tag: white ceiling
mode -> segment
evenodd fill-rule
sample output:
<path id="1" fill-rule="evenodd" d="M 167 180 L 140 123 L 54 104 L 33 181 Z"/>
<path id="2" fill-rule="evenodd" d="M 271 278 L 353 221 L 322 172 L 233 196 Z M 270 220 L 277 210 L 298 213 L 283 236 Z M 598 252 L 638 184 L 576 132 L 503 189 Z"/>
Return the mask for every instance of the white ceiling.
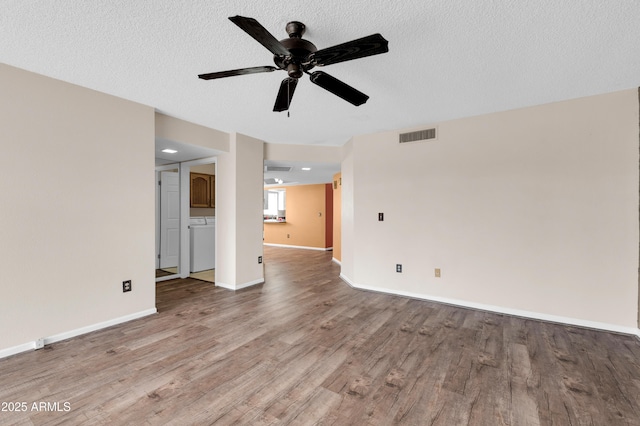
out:
<path id="1" fill-rule="evenodd" d="M 215 150 L 199 146 L 183 143 L 176 141 L 172 141 L 157 137 L 155 141 L 155 162 L 156 166 L 176 163 L 216 156 L 219 152 Z M 162 151 L 166 149 L 170 149 L 176 151 L 175 153 L 166 153 Z"/>
<path id="2" fill-rule="evenodd" d="M 149 1 L 46 0 L 0 1 L 0 61 L 11 65 L 155 107 L 163 113 L 226 132 L 240 132 L 272 143 L 338 145 L 345 143 L 352 135 L 419 126 L 446 120 L 637 87 L 640 83 L 640 2 L 629 0 L 602 1 L 428 0 L 351 0 L 274 0 L 267 2 L 231 0 Z M 254 17 L 278 39 L 286 38 L 285 24 L 292 19 L 304 22 L 307 27 L 306 37 L 320 49 L 378 32 L 389 41 L 389 53 L 328 66 L 323 70 L 371 96 L 367 103 L 357 108 L 311 83 L 304 75 L 292 102 L 290 114 L 271 112 L 283 71 L 207 81 L 197 79 L 197 74 L 252 66 L 273 65 L 271 53 L 226 18 L 235 15 Z"/>

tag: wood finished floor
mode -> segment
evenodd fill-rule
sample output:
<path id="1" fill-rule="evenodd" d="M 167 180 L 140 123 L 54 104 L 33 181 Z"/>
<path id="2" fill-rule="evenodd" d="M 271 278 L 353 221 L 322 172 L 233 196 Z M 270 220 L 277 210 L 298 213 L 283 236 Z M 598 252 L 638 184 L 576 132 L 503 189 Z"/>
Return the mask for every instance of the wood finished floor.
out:
<path id="1" fill-rule="evenodd" d="M 0 402 L 28 402 L 27 412 L 0 412 L 0 425 L 83 424 L 136 425 L 150 424 L 333 425 L 640 425 L 640 341 L 634 337 L 558 325 L 351 289 L 338 278 L 339 270 L 330 253 L 265 246 L 265 284 L 235 292 L 217 288 L 208 283 L 192 279 L 163 282 L 156 287 L 159 314 L 61 342 L 39 350 L 0 360 Z M 70 403 L 69 412 L 31 412 L 33 402 Z"/>

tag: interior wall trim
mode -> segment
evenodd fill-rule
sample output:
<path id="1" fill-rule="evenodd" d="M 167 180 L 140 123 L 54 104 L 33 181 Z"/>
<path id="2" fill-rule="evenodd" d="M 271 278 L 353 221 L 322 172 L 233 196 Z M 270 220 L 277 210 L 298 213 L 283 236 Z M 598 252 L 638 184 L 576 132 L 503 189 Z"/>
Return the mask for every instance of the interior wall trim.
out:
<path id="1" fill-rule="evenodd" d="M 411 298 L 467 308 L 524 318 L 585 328 L 611 332 L 635 336 L 640 339 L 640 328 L 626 327 L 611 324 L 578 319 L 535 312 L 470 302 L 461 300 L 393 290 L 384 288 L 373 287 L 357 284 L 341 273 L 340 278 L 351 287 L 355 289 Z"/>
<path id="2" fill-rule="evenodd" d="M 303 246 L 294 245 L 290 245 L 271 243 L 263 243 L 263 245 L 268 246 L 280 247 L 289 248 L 304 249 L 309 250 L 328 251 L 332 251 L 334 247 L 323 248 L 319 247 Z"/>
<path id="3" fill-rule="evenodd" d="M 147 310 L 127 315 L 110 320 L 87 326 L 61 333 L 48 337 L 44 337 L 44 346 L 50 344 L 78 336 L 109 327 L 137 319 L 158 313 L 156 308 L 152 308 Z M 36 341 L 32 341 L 6 349 L 0 350 L 0 359 L 27 351 L 36 349 Z"/>
<path id="4" fill-rule="evenodd" d="M 238 290 L 246 288 L 254 285 L 261 284 L 265 282 L 264 278 L 261 278 L 256 280 L 241 284 L 233 285 L 235 284 L 229 284 L 215 281 L 215 286 L 220 287 L 230 290 Z"/>
<path id="5" fill-rule="evenodd" d="M 24 352 L 35 349 L 36 342 L 35 341 L 0 350 L 0 359 L 4 358 Z"/>

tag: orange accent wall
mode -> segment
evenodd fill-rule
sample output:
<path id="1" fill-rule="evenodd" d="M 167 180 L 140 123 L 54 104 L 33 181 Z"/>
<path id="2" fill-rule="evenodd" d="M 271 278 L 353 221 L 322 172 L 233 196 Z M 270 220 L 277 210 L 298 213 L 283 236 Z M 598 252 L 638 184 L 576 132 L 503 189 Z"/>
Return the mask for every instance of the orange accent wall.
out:
<path id="1" fill-rule="evenodd" d="M 333 229 L 332 233 L 333 237 L 332 241 L 333 249 L 333 258 L 341 262 L 341 189 L 342 185 L 341 178 L 341 172 L 333 176 L 332 192 L 333 196 Z"/>
<path id="2" fill-rule="evenodd" d="M 317 184 L 313 185 L 302 185 L 281 187 L 286 189 L 286 223 L 264 223 L 264 243 L 320 248 L 330 248 L 333 237 L 333 200 L 331 184 Z M 332 205 L 328 206 L 327 200 L 330 196 Z"/>

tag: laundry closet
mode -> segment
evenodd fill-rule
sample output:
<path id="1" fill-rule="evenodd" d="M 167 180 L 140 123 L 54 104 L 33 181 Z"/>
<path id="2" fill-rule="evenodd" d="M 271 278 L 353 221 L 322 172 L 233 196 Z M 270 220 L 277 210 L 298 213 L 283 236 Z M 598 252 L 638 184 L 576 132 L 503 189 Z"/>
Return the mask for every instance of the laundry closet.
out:
<path id="1" fill-rule="evenodd" d="M 195 165 L 190 168 L 190 217 L 189 222 L 190 244 L 190 274 L 197 273 L 196 277 L 213 281 L 215 266 L 215 236 L 216 228 L 215 205 L 215 164 Z"/>

